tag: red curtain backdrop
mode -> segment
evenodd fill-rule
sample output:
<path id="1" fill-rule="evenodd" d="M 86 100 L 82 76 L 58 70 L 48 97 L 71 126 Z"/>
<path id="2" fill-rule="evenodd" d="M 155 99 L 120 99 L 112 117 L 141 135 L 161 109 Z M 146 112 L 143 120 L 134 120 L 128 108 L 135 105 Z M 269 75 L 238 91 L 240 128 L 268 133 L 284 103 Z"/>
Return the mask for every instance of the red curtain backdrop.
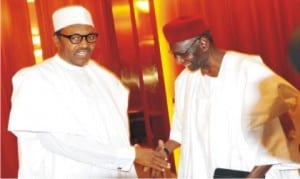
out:
<path id="1" fill-rule="evenodd" d="M 18 164 L 16 139 L 11 133 L 7 131 L 8 120 L 10 108 L 10 100 L 12 89 L 11 78 L 16 71 L 25 66 L 31 65 L 35 63 L 34 61 L 33 48 L 30 29 L 29 12 L 28 14 L 27 4 L 26 0 L 1 0 L 1 173 L 0 177 L 16 177 Z"/>
<path id="2" fill-rule="evenodd" d="M 263 58 L 266 64 L 297 87 L 300 88 L 300 78 L 298 74 L 289 62 L 287 55 L 287 42 L 293 30 L 300 22 L 299 9 L 300 4 L 299 0 L 191 0 L 157 0 L 165 4 L 164 14 L 156 14 L 164 19 L 181 15 L 197 14 L 202 15 L 208 20 L 215 38 L 217 46 L 226 49 L 238 50 L 243 52 L 260 54 Z M 34 64 L 33 50 L 30 31 L 29 15 L 25 0 L 1 0 L 1 108 L 1 177 L 7 178 L 16 177 L 18 164 L 17 159 L 16 139 L 13 135 L 7 132 L 7 126 L 10 107 L 11 85 L 11 77 L 17 70 L 23 67 Z M 98 43 L 93 57 L 98 61 L 117 73 L 119 73 L 120 66 L 119 55 L 117 49 L 117 44 L 114 31 L 114 24 L 110 8 L 113 0 L 53 0 L 49 1 L 41 0 L 36 0 L 37 17 L 39 24 L 44 58 L 52 56 L 55 52 L 55 48 L 51 38 L 53 33 L 51 15 L 55 8 L 69 4 L 81 4 L 87 7 L 92 13 L 96 27 L 99 30 L 101 43 Z M 178 74 L 180 69 L 175 69 Z"/>

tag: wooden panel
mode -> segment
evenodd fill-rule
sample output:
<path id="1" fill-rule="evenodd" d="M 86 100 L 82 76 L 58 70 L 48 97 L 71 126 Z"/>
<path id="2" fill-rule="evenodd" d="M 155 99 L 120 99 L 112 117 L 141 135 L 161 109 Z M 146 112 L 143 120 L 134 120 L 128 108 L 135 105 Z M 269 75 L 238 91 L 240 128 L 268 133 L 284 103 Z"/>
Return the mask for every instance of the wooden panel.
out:
<path id="1" fill-rule="evenodd" d="M 138 1 L 130 0 L 118 0 L 112 1 L 112 5 L 116 35 L 120 57 L 121 71 L 121 80 L 127 85 L 130 90 L 129 109 L 129 114 L 132 130 L 132 142 L 137 142 L 143 145 L 155 147 L 158 139 L 168 139 L 169 127 L 166 100 L 165 98 L 159 51 L 157 40 L 155 21 L 154 13 L 151 13 L 150 3 L 144 5 L 150 9 L 142 9 L 135 4 Z"/>

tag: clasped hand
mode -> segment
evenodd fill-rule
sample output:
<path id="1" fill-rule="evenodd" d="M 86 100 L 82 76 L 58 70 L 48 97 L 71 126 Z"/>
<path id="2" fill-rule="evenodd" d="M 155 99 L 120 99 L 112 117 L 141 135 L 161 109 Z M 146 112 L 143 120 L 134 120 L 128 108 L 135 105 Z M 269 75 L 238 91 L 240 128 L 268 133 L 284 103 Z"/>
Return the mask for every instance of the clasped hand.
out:
<path id="1" fill-rule="evenodd" d="M 141 147 L 136 145 L 136 157 L 135 162 L 143 166 L 143 172 L 148 172 L 150 169 L 150 173 L 151 177 L 166 177 L 166 170 L 170 169 L 171 168 L 171 164 L 168 161 L 168 157 L 164 151 L 163 149 L 164 145 L 163 141 L 159 140 L 159 143 L 155 150 L 148 148 Z"/>

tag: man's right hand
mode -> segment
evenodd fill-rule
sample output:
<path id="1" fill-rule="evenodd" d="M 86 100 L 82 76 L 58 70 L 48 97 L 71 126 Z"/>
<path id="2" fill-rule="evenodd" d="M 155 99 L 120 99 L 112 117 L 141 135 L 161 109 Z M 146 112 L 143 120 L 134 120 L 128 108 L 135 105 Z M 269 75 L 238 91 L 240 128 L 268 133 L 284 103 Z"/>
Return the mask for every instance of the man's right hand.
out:
<path id="1" fill-rule="evenodd" d="M 166 156 L 163 153 L 155 151 L 149 148 L 139 147 L 141 146 L 137 146 L 135 147 L 136 151 L 136 155 L 135 162 L 141 165 L 146 167 L 147 168 L 145 169 L 150 168 L 153 170 L 159 171 L 162 172 L 166 170 L 164 169 L 170 169 L 170 164 L 167 160 Z"/>

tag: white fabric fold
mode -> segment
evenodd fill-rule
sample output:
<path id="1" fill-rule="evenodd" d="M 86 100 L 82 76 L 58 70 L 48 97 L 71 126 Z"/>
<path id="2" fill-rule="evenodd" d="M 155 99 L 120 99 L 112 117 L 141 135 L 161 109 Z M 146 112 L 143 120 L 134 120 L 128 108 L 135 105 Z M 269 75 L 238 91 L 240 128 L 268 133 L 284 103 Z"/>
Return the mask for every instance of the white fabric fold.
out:
<path id="1" fill-rule="evenodd" d="M 83 67 L 79 67 L 72 65 L 61 59 L 57 55 L 49 59 L 38 65 L 20 70 L 13 78 L 13 84 L 12 107 L 10 116 L 8 129 L 14 133 L 18 138 L 20 157 L 20 165 L 19 176 L 27 175 L 34 176 L 37 174 L 46 178 L 65 177 L 69 177 L 73 176 L 74 171 L 70 170 L 61 171 L 57 172 L 54 168 L 61 165 L 67 168 L 75 165 L 79 172 L 86 174 L 85 178 L 96 177 L 136 176 L 135 170 L 133 166 L 133 162 L 135 155 L 135 151 L 131 149 L 129 138 L 129 128 L 127 112 L 128 98 L 128 91 L 112 73 L 90 60 L 88 64 Z M 101 162 L 97 165 L 88 159 L 85 162 L 79 161 L 75 158 L 68 158 L 48 149 L 41 145 L 41 138 L 37 137 L 37 134 L 44 134 L 47 136 L 56 136 L 56 138 L 67 139 L 63 136 L 72 136 L 73 141 L 78 140 L 78 144 L 87 142 L 91 143 L 95 146 L 100 146 L 97 156 L 102 157 L 102 154 L 109 154 L 105 163 L 99 158 L 94 160 L 94 162 Z M 41 165 L 30 170 L 30 174 L 24 169 L 32 166 L 32 159 L 25 160 L 25 155 L 34 155 L 35 152 L 41 154 L 40 158 L 34 157 L 36 165 L 40 163 Z M 112 156 L 110 153 L 116 149 L 116 147 L 122 148 L 126 152 L 121 155 Z M 56 143 L 63 149 L 64 141 L 53 140 L 57 142 L 48 143 L 48 147 Z M 92 145 L 81 146 L 88 151 Z M 54 170 L 48 172 L 47 167 Z M 82 156 L 78 156 L 83 160 L 86 158 Z M 28 145 L 31 141 L 33 145 Z"/>
<path id="2" fill-rule="evenodd" d="M 285 136 L 276 113 L 276 109 L 281 109 L 280 114 L 288 109 L 286 108 L 281 108 L 282 103 L 278 101 L 279 95 L 277 89 L 280 84 L 291 86 L 288 82 L 278 76 L 264 64 L 259 56 L 249 55 L 231 51 L 228 51 L 223 58 L 222 65 L 217 78 L 203 76 L 200 71 L 191 72 L 186 69 L 177 77 L 175 85 L 175 111 L 170 135 L 170 139 L 181 143 L 181 150 L 180 165 L 178 173 L 179 178 L 212 178 L 214 171 L 217 167 L 249 171 L 256 165 L 273 164 L 283 168 L 285 163 L 292 163 L 289 153 Z M 276 176 L 281 179 L 279 170 L 271 171 L 272 177 Z M 291 165 L 293 169 L 300 167 L 299 164 Z"/>

